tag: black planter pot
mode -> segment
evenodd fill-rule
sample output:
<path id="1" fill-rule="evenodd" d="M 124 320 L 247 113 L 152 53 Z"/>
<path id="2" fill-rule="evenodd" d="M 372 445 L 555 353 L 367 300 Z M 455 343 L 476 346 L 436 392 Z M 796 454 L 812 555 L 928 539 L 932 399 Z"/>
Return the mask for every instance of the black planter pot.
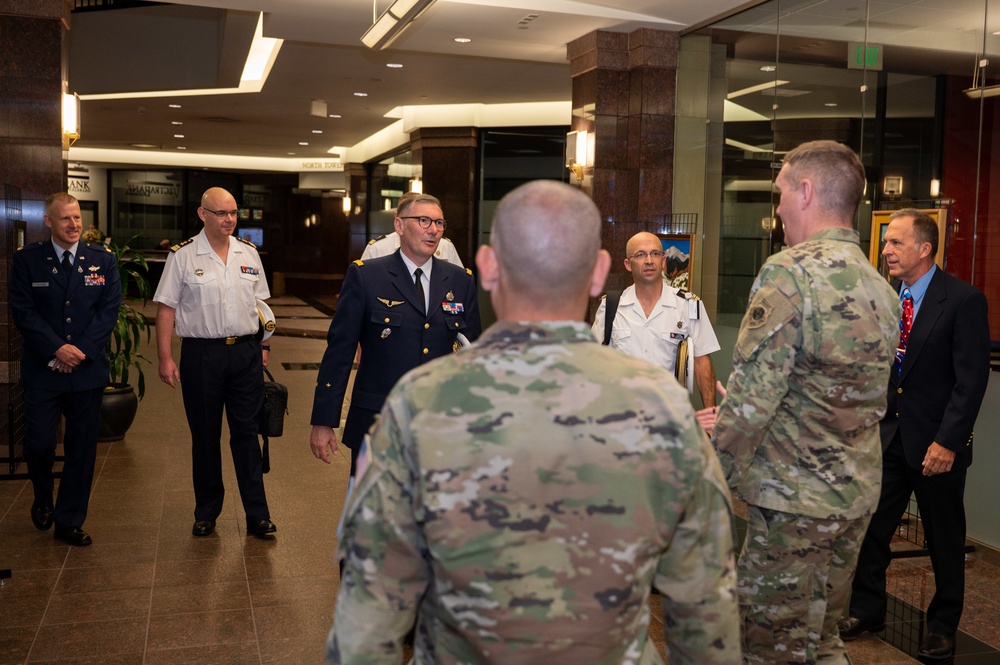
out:
<path id="1" fill-rule="evenodd" d="M 138 405 L 138 398 L 133 388 L 129 385 L 106 388 L 103 395 L 100 417 L 98 441 L 103 442 L 117 441 L 123 439 L 134 420 Z"/>

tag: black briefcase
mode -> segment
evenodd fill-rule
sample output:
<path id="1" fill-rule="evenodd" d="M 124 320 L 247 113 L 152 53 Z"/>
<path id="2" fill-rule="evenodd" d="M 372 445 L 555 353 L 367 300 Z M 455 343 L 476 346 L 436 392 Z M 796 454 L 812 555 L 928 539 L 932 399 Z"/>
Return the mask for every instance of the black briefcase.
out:
<path id="1" fill-rule="evenodd" d="M 273 380 L 273 377 L 268 370 L 263 368 L 267 379 L 264 383 L 264 399 L 259 419 L 259 433 L 266 437 L 280 437 L 283 433 L 283 425 L 284 417 L 287 411 L 288 391 L 286 386 Z"/>
<path id="2" fill-rule="evenodd" d="M 264 383 L 264 397 L 262 407 L 259 416 L 259 433 L 263 439 L 263 461 L 262 470 L 264 474 L 270 471 L 268 442 L 269 437 L 280 437 L 283 433 L 283 425 L 284 417 L 287 411 L 288 391 L 285 385 L 274 381 L 270 372 L 264 367 L 264 372 L 267 378 Z"/>

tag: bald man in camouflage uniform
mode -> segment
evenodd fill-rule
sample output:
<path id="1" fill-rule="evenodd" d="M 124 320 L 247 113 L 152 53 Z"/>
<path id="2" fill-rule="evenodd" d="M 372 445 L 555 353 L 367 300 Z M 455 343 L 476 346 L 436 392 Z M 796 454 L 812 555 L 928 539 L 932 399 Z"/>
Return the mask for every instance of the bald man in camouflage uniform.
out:
<path id="1" fill-rule="evenodd" d="M 403 638 L 415 623 L 414 663 L 663 664 L 648 636 L 650 589 L 661 591 L 670 665 L 739 663 L 739 637 L 729 499 L 715 454 L 697 426 L 685 390 L 656 366 L 598 345 L 583 319 L 589 298 L 600 294 L 611 258 L 600 246 L 599 213 L 588 197 L 566 184 L 541 180 L 515 189 L 497 206 L 491 246 L 480 247 L 476 262 L 499 319 L 472 348 L 430 362 L 406 374 L 392 391 L 359 459 L 357 482 L 345 508 L 340 554 L 345 563 L 328 650 L 328 663 L 399 664 Z"/>
<path id="2" fill-rule="evenodd" d="M 781 195 L 779 210 L 789 248 L 769 258 L 756 278 L 737 340 L 727 394 L 715 422 L 714 439 L 728 481 L 736 496 L 749 504 L 748 530 L 739 562 L 739 590 L 744 633 L 744 663 L 849 663 L 836 624 L 843 612 L 864 532 L 879 496 L 881 455 L 878 424 L 886 409 L 886 384 L 899 334 L 900 303 L 894 291 L 866 260 L 851 224 L 865 184 L 863 167 L 853 151 L 833 141 L 816 141 L 798 147 L 787 155 L 775 183 Z"/>

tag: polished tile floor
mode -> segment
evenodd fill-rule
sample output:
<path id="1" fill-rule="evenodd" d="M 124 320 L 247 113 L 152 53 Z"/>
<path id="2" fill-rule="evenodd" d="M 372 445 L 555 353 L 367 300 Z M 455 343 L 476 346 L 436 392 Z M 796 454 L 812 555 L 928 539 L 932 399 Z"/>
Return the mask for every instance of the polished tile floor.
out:
<path id="1" fill-rule="evenodd" d="M 270 301 L 283 333 L 272 338 L 271 370 L 276 380 L 289 386 L 290 401 L 283 437 L 270 440 L 271 470 L 265 481 L 276 537 L 265 541 L 247 537 L 231 462 L 224 454 L 228 497 L 214 536 L 198 539 L 190 535 L 193 513 L 188 431 L 180 394 L 157 380 L 153 345 L 147 351 L 154 361 L 147 373 L 147 394 L 125 441 L 100 444 L 91 506 L 85 528 L 95 538 L 92 547 L 71 548 L 34 529 L 30 521 L 31 490 L 26 480 L 6 478 L 7 468 L 0 469 L 0 567 L 13 575 L 0 586 L 0 665 L 20 663 L 197 664 L 320 663 L 339 581 L 334 560 L 335 530 L 345 492 L 349 458 L 339 454 L 329 467 L 314 459 L 308 448 L 309 419 L 316 368 L 322 355 L 329 318 L 328 303 L 283 296 Z M 919 638 L 919 613 L 904 603 L 924 607 L 934 586 L 927 559 L 908 559 L 893 563 L 892 586 L 901 599 L 884 640 L 869 636 L 849 645 L 855 664 L 911 663 Z M 1000 569 L 974 556 L 969 563 L 966 612 L 956 665 L 1000 663 Z M 661 642 L 662 620 L 654 616 L 651 632 Z"/>

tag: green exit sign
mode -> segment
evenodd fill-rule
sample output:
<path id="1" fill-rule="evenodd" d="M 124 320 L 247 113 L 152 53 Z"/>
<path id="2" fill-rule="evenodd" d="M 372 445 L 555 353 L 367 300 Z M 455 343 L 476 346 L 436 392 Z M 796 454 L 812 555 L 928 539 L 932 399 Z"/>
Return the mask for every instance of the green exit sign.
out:
<path id="1" fill-rule="evenodd" d="M 848 69 L 865 69 L 877 71 L 882 71 L 883 45 L 860 42 L 849 42 L 847 59 L 848 65 Z"/>

